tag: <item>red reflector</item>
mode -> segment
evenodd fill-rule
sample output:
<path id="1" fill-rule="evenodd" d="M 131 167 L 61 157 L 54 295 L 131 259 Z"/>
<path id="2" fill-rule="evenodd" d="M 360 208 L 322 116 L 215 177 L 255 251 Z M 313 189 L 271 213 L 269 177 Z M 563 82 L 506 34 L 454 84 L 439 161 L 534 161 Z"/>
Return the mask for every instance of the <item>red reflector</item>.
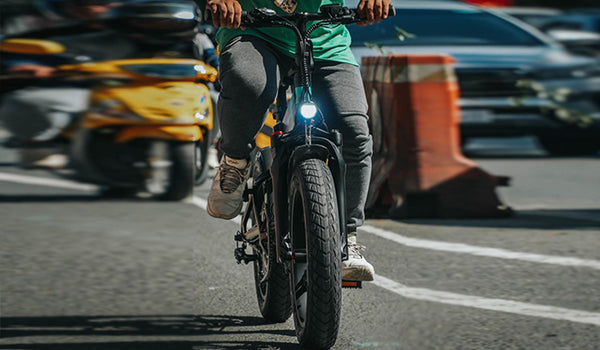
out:
<path id="1" fill-rule="evenodd" d="M 359 281 L 351 281 L 343 280 L 342 283 L 342 287 L 357 288 L 361 288 L 361 282 Z"/>
<path id="2" fill-rule="evenodd" d="M 272 134 L 272 136 L 277 135 L 283 135 L 283 131 L 274 131 Z"/>

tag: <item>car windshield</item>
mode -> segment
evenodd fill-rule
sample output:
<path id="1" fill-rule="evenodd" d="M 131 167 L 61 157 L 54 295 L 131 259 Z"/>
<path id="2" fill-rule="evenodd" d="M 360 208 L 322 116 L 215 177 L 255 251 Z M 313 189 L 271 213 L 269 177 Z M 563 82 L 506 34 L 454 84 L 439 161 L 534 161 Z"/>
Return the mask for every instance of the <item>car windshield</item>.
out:
<path id="1" fill-rule="evenodd" d="M 397 10 L 396 16 L 392 17 L 373 26 L 348 26 L 355 46 L 382 45 L 455 46 L 477 45 L 482 46 L 532 46 L 545 45 L 543 41 L 521 28 L 501 18 L 485 12 L 476 10 L 402 9 Z"/>

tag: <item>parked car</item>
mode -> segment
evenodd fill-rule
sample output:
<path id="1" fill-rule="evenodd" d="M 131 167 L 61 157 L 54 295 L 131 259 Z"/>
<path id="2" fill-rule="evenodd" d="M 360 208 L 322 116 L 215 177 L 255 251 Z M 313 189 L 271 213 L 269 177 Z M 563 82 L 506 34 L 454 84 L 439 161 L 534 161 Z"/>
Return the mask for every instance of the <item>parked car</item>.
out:
<path id="1" fill-rule="evenodd" d="M 537 28 L 565 46 L 569 50 L 578 54 L 588 55 L 600 58 L 600 28 L 593 23 L 594 14 L 576 14 L 553 8 L 537 7 L 499 7 L 492 10 L 509 15 L 525 22 Z M 599 26 L 600 26 L 600 12 L 597 20 Z"/>
<path id="2" fill-rule="evenodd" d="M 584 154 L 595 153 L 600 147 L 600 65 L 598 59 L 572 54 L 561 45 L 540 31 L 514 18 L 485 8 L 447 1 L 394 1 L 397 12 L 396 16 L 373 26 L 349 26 L 353 41 L 353 52 L 360 63 L 362 57 L 388 53 L 441 53 L 453 56 L 461 93 L 459 103 L 461 110 L 461 132 L 463 140 L 474 137 L 535 135 L 549 152 L 555 154 Z M 356 5 L 358 1 L 346 1 L 349 6 Z"/>
<path id="3" fill-rule="evenodd" d="M 556 8 L 542 7 L 536 7 L 508 6 L 506 7 L 501 7 L 493 8 L 492 10 L 501 12 L 517 18 L 537 28 L 542 28 L 546 24 L 555 18 L 564 14 L 564 11 Z"/>
<path id="4" fill-rule="evenodd" d="M 563 14 L 556 16 L 546 23 L 547 28 L 558 28 L 573 29 L 589 31 L 600 33 L 600 8 L 583 8 L 579 9 L 572 9 L 564 12 Z"/>

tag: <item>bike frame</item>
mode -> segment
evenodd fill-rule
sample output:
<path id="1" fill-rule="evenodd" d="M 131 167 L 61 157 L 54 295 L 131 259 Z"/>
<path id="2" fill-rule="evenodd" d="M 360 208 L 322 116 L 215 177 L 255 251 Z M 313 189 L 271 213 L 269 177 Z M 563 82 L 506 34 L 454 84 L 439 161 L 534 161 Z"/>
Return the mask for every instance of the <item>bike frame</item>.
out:
<path id="1" fill-rule="evenodd" d="M 290 76 L 283 78 L 278 91 L 277 108 L 274 114 L 276 122 L 271 138 L 272 160 L 270 167 L 270 177 L 262 176 L 254 179 L 253 188 L 257 188 L 261 182 L 272 180 L 273 208 L 275 227 L 275 242 L 277 262 L 281 263 L 290 258 L 288 252 L 283 250 L 283 238 L 289 231 L 288 190 L 291 173 L 296 165 L 306 159 L 320 159 L 327 163 L 333 176 L 338 204 L 338 213 L 342 243 L 342 260 L 347 259 L 347 236 L 345 196 L 345 178 L 346 166 L 341 153 L 342 137 L 339 131 L 327 129 L 323 116 L 319 110 L 317 116 L 308 120 L 301 117 L 299 109 L 302 104 L 312 103 L 312 72 L 314 64 L 312 42 L 309 36 L 316 28 L 333 24 L 327 21 L 343 7 L 334 5 L 322 7 L 319 14 L 310 13 L 276 14 L 273 10 L 260 9 L 246 15 L 250 22 L 258 21 L 258 25 L 246 23 L 241 25 L 261 26 L 259 22 L 269 18 L 268 26 L 279 25 L 293 30 L 296 35 L 296 51 L 294 68 Z M 242 227 L 245 228 L 251 214 L 247 209 L 242 220 Z M 288 102 L 285 98 L 288 87 L 292 87 L 292 99 Z M 320 20 L 307 29 L 308 21 Z M 341 24 L 338 17 L 335 24 Z"/>

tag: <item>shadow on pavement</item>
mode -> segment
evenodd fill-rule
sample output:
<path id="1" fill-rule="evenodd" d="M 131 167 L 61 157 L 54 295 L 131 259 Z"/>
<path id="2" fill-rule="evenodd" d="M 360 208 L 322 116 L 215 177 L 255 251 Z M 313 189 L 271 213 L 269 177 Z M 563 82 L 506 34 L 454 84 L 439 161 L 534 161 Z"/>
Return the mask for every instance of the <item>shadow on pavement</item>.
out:
<path id="1" fill-rule="evenodd" d="M 86 350 L 149 350 L 158 349 L 162 350 L 231 349 L 247 350 L 260 349 L 301 349 L 297 344 L 272 341 L 259 341 L 251 339 L 253 334 L 295 337 L 290 342 L 296 341 L 294 330 L 282 330 L 266 329 L 267 324 L 261 317 L 241 316 L 207 315 L 151 315 L 149 316 L 61 316 L 27 317 L 5 317 L 1 319 L 2 330 L 0 338 L 0 349 Z M 232 340 L 232 336 L 233 336 L 240 340 Z"/>
<path id="2" fill-rule="evenodd" d="M 405 223 L 429 225 L 450 226 L 475 227 L 496 228 L 517 228 L 549 230 L 566 229 L 588 229 L 595 230 L 600 229 L 600 209 L 594 208 L 592 209 L 551 209 L 529 210 L 516 210 L 514 215 L 508 218 L 472 219 L 409 219 L 397 220 Z"/>

